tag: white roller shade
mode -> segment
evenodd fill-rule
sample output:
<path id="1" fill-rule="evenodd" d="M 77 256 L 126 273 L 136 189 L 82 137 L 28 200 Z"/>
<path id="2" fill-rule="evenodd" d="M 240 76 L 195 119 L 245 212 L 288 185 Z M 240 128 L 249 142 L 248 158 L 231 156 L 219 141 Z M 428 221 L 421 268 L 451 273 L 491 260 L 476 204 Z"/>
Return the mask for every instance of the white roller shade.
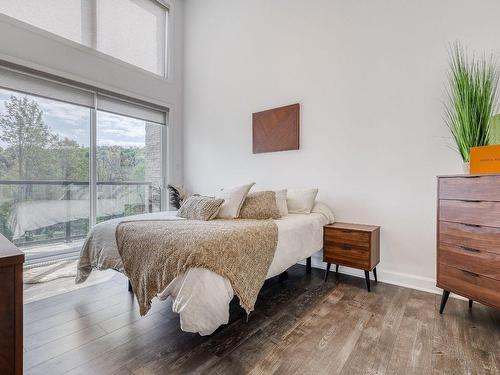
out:
<path id="1" fill-rule="evenodd" d="M 101 94 L 97 94 L 97 108 L 98 110 L 125 116 L 154 123 L 165 125 L 167 124 L 167 115 L 164 109 L 145 106 L 122 100 L 109 96 Z"/>
<path id="2" fill-rule="evenodd" d="M 43 97 L 69 103 L 87 107 L 93 107 L 93 94 L 92 92 L 61 84 L 56 83 L 49 80 L 39 78 L 26 74 L 17 72 L 4 68 L 0 68 L 0 87 L 5 89 Z"/>

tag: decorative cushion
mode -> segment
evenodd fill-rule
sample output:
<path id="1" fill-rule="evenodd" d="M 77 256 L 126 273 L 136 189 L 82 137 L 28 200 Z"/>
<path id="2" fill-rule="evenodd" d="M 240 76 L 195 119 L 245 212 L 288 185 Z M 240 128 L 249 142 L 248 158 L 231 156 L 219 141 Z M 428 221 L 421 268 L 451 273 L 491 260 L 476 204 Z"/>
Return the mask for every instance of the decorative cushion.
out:
<path id="1" fill-rule="evenodd" d="M 276 201 L 280 214 L 281 217 L 288 215 L 287 198 L 287 191 L 288 190 L 285 189 L 281 190 L 277 190 L 275 191 L 276 195 Z"/>
<path id="2" fill-rule="evenodd" d="M 324 203 L 316 200 L 312 209 L 311 213 L 318 213 L 323 215 L 328 220 L 328 224 L 331 224 L 335 222 L 335 218 L 333 213 L 329 206 Z"/>
<path id="3" fill-rule="evenodd" d="M 243 219 L 277 219 L 281 217 L 279 209 L 277 205 L 276 197 L 276 193 L 273 191 L 262 191 L 248 194 L 241 208 L 239 217 Z"/>
<path id="4" fill-rule="evenodd" d="M 218 218 L 229 219 L 233 219 L 238 217 L 240 212 L 241 207 L 248 193 L 251 188 L 255 183 L 239 186 L 229 189 L 223 189 L 217 197 L 220 198 L 224 200 L 224 201 L 217 216 Z"/>
<path id="5" fill-rule="evenodd" d="M 203 196 L 196 195 L 188 198 L 184 201 L 177 213 L 178 217 L 195 220 L 201 220 L 205 221 L 210 220 L 216 217 L 224 201 L 223 199 Z"/>
<path id="6" fill-rule="evenodd" d="M 315 188 L 314 189 L 294 190 L 288 190 L 287 195 L 287 204 L 289 213 L 310 213 L 313 207 L 316 196 L 319 190 Z"/>

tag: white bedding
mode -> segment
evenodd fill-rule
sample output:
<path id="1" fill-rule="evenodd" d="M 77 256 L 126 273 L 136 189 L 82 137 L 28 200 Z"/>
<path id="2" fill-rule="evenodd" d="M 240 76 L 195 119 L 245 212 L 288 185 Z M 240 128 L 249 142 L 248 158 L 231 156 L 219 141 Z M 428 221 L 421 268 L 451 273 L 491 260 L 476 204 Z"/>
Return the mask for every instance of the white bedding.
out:
<path id="1" fill-rule="evenodd" d="M 204 268 L 193 268 L 173 280 L 169 285 L 158 297 L 163 300 L 169 297 L 173 298 L 173 311 L 180 314 L 181 330 L 188 332 L 196 332 L 202 335 L 208 335 L 215 331 L 219 326 L 228 322 L 229 316 L 229 304 L 234 295 L 230 282 L 225 278 Z M 278 242 L 276 252 L 266 278 L 270 278 L 279 274 L 298 262 L 310 256 L 321 249 L 323 245 L 323 226 L 332 220 L 322 213 L 312 213 L 310 214 L 291 214 L 275 221 L 278 227 Z M 161 212 L 111 220 L 97 225 L 92 229 L 93 237 L 88 256 L 80 258 L 78 269 L 77 282 L 82 282 L 87 278 L 81 270 L 90 265 L 94 268 L 100 269 L 111 268 L 123 272 L 123 266 L 116 246 L 115 235 L 116 226 L 120 222 L 132 219 L 156 219 L 179 220 L 173 212 Z"/>

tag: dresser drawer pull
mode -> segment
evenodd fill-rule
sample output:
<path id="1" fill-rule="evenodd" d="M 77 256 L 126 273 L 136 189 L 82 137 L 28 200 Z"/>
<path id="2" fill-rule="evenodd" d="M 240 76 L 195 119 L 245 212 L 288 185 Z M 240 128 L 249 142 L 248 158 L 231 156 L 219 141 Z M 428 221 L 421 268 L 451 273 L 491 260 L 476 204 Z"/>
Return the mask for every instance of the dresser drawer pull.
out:
<path id="1" fill-rule="evenodd" d="M 463 223 L 463 225 L 471 227 L 480 228 L 481 226 L 482 225 L 475 224 L 471 224 Z"/>
<path id="2" fill-rule="evenodd" d="M 479 277 L 479 274 L 469 271 L 463 270 L 460 271 L 465 272 L 463 273 L 467 274 L 474 277 Z"/>
<path id="3" fill-rule="evenodd" d="M 466 251 L 471 252 L 479 253 L 480 251 L 480 250 L 468 247 L 464 247 L 463 245 L 462 249 Z"/>
<path id="4" fill-rule="evenodd" d="M 344 250 L 352 250 L 352 247 L 348 245 L 343 245 L 340 247 Z"/>
<path id="5" fill-rule="evenodd" d="M 459 199 L 459 201 L 466 202 L 475 203 L 479 203 L 484 201 L 481 200 L 477 200 L 463 199 Z"/>

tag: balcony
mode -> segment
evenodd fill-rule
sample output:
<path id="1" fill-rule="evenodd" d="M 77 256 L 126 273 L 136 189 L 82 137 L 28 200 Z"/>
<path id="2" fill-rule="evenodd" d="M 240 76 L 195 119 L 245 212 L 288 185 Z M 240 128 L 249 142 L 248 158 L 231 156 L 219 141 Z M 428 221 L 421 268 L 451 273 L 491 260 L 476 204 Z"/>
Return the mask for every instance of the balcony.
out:
<path id="1" fill-rule="evenodd" d="M 76 258 L 90 227 L 90 209 L 91 203 L 88 181 L 51 180 L 0 180 L 0 232 L 25 252 L 27 265 L 64 258 Z M 159 187 L 155 187 L 151 182 L 133 181 L 99 181 L 96 185 L 96 222 L 137 214 L 160 211 L 161 196 Z"/>

